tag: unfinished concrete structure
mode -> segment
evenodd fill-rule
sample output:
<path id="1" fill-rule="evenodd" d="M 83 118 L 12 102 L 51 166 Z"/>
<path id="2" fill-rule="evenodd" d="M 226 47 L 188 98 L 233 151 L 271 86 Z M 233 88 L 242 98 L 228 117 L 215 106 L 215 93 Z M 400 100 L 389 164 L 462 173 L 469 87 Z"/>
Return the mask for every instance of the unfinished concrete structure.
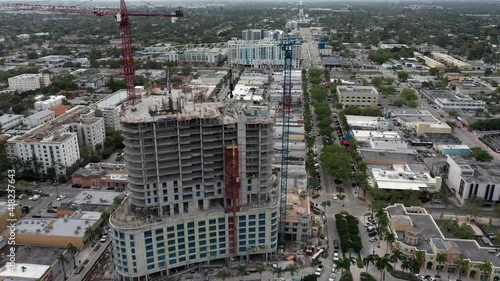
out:
<path id="1" fill-rule="evenodd" d="M 276 176 L 272 174 L 272 135 L 273 119 L 267 106 L 256 106 L 246 102 L 235 100 L 218 103 L 194 103 L 185 95 L 176 92 L 172 98 L 165 95 L 150 95 L 132 108 L 125 110 L 121 118 L 122 131 L 125 141 L 126 164 L 129 177 L 129 198 L 112 215 L 110 220 L 114 241 L 115 265 L 121 280 L 139 280 L 149 275 L 169 275 L 172 269 L 186 269 L 190 266 L 215 260 L 237 260 L 258 254 L 266 258 L 277 249 L 277 234 L 279 199 Z"/>

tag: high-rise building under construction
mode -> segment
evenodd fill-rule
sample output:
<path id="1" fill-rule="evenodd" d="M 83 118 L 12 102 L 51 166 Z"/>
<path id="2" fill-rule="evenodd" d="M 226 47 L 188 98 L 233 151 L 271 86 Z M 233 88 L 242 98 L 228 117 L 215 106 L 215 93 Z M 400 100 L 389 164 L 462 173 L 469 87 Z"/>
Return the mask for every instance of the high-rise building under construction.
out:
<path id="1" fill-rule="evenodd" d="M 128 197 L 112 214 L 110 220 L 113 235 L 114 267 L 121 280 L 138 280 L 151 275 L 170 275 L 173 268 L 177 271 L 216 261 L 231 261 L 244 259 L 252 255 L 260 255 L 265 258 L 277 251 L 279 204 L 278 178 L 272 174 L 272 135 L 273 119 L 267 106 L 258 106 L 239 100 L 228 101 L 224 103 L 194 103 L 183 95 L 173 93 L 173 98 L 162 95 L 152 95 L 145 97 L 133 107 L 125 110 L 121 118 L 121 128 L 124 139 L 126 159 L 129 178 Z"/>

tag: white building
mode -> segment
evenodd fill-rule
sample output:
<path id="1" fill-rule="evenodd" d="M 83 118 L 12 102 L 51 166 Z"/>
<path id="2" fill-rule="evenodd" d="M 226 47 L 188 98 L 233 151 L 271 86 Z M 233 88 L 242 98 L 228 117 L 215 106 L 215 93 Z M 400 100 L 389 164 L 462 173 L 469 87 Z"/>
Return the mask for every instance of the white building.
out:
<path id="1" fill-rule="evenodd" d="M 48 55 L 50 56 L 41 57 L 37 59 L 37 63 L 44 64 L 55 64 L 64 62 L 69 60 L 70 56 L 60 55 Z"/>
<path id="2" fill-rule="evenodd" d="M 238 66 L 258 68 L 278 68 L 284 66 L 284 52 L 279 45 L 280 41 L 267 39 L 263 40 L 252 40 L 250 41 L 235 39 L 228 42 L 228 64 L 231 66 Z M 295 68 L 300 68 L 301 45 L 292 46 L 293 50 L 292 67 Z"/>
<path id="3" fill-rule="evenodd" d="M 447 183 L 450 189 L 454 192 L 455 196 L 461 204 L 466 203 L 466 200 L 472 198 L 479 198 L 484 200 L 486 204 L 496 204 L 500 201 L 500 176 L 498 172 L 500 169 L 500 164 L 496 163 L 486 163 L 464 158 L 461 156 L 452 156 L 448 155 L 447 159 L 448 167 L 448 176 Z M 495 188 L 497 184 L 499 188 Z"/>
<path id="4" fill-rule="evenodd" d="M 432 193 L 436 193 L 441 190 L 442 178 L 438 177 L 433 178 L 428 172 L 413 172 L 408 165 L 393 165 L 393 169 L 389 170 L 385 170 L 380 168 L 372 168 L 371 172 L 374 182 L 378 188 L 392 190 L 403 190 L 426 191 Z"/>
<path id="5" fill-rule="evenodd" d="M 51 266 L 47 265 L 34 264 L 22 263 L 14 263 L 14 266 L 12 268 L 8 263 L 0 269 L 0 280 L 11 281 L 31 281 L 42 280 L 42 277 L 46 276 L 47 272 L 50 270 Z"/>
<path id="6" fill-rule="evenodd" d="M 337 89 L 338 98 L 338 102 L 345 106 L 371 107 L 377 107 L 379 95 L 378 91 L 374 87 L 370 86 L 338 86 Z"/>
<path id="7" fill-rule="evenodd" d="M 64 99 L 65 99 L 65 96 L 60 95 L 58 96 L 49 96 L 48 99 L 35 102 L 34 106 L 37 111 L 39 111 L 46 110 L 58 105 L 62 104 Z"/>
<path id="8" fill-rule="evenodd" d="M 350 128 L 354 130 L 356 129 L 361 130 L 380 130 L 387 131 L 389 128 L 390 122 L 389 120 L 382 117 L 364 116 L 346 115 L 347 122 Z"/>
<path id="9" fill-rule="evenodd" d="M 479 100 L 475 100 L 470 97 L 456 94 L 455 98 L 435 98 L 435 102 L 437 106 L 444 110 L 456 109 L 468 111 L 474 111 L 478 109 L 485 109 L 487 105 L 485 101 Z"/>
<path id="10" fill-rule="evenodd" d="M 69 126 L 71 132 L 76 132 L 78 135 L 78 141 L 80 146 L 84 145 L 91 148 L 95 150 L 97 144 L 104 144 L 105 138 L 105 130 L 104 119 L 100 117 L 95 117 L 95 111 L 90 112 L 85 114 L 81 114 L 79 119 L 75 120 L 77 122 L 70 123 L 66 126 Z"/>
<path id="11" fill-rule="evenodd" d="M 93 75 L 95 76 L 86 77 L 78 79 L 74 82 L 77 86 L 78 88 L 83 89 L 91 88 L 92 89 L 98 89 L 105 85 L 108 80 L 108 77 L 100 75 Z"/>
<path id="12" fill-rule="evenodd" d="M 12 159 L 17 159 L 25 161 L 36 161 L 39 165 L 39 172 L 46 174 L 50 168 L 55 169 L 58 175 L 65 175 L 67 167 L 73 166 L 80 157 L 77 133 L 68 132 L 65 128 L 58 127 L 55 131 L 53 126 L 49 125 L 36 128 L 21 136 L 15 136 L 7 141 L 6 152 L 8 157 Z"/>
<path id="13" fill-rule="evenodd" d="M 46 86 L 50 85 L 50 76 L 47 72 L 42 74 L 23 74 L 9 78 L 8 79 L 9 89 L 12 91 L 17 91 L 22 92 L 26 91 L 39 89 Z"/>
<path id="14" fill-rule="evenodd" d="M 22 115 L 9 114 L 5 114 L 1 116 L 0 117 L 0 123 L 2 127 L 2 130 L 8 130 L 17 126 L 23 123 L 24 116 Z"/>
<path id="15" fill-rule="evenodd" d="M 104 118 L 104 126 L 107 128 L 111 128 L 115 130 L 120 130 L 119 116 L 121 104 L 127 100 L 127 90 L 118 90 L 118 91 L 108 96 L 97 103 L 96 115 Z"/>
<path id="16" fill-rule="evenodd" d="M 25 118 L 24 119 L 23 123 L 26 127 L 31 128 L 33 128 L 41 125 L 55 118 L 55 113 L 51 110 L 44 110 L 39 112 L 38 112 L 31 115 Z"/>

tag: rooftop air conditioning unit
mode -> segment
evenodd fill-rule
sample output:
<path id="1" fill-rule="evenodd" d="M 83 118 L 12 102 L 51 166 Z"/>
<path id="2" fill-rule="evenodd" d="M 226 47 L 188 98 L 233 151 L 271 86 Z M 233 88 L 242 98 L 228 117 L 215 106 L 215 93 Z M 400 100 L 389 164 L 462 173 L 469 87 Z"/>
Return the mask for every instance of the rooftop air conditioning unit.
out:
<path id="1" fill-rule="evenodd" d="M 42 231 L 40 229 L 36 229 L 37 234 L 38 233 Z"/>

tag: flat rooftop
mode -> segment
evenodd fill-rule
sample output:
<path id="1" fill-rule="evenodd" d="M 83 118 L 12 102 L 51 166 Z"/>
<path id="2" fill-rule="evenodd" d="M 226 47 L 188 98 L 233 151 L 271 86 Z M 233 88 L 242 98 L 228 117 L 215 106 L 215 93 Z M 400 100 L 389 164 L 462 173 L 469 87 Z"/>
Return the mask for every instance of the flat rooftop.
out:
<path id="1" fill-rule="evenodd" d="M 47 218 L 36 219 L 32 218 L 20 220 L 17 224 L 18 234 L 33 234 L 42 235 L 80 237 L 84 237 L 84 232 L 87 227 L 91 226 L 99 219 L 101 214 L 98 212 L 82 212 L 82 213 L 66 218 L 51 219 Z"/>
<path id="2" fill-rule="evenodd" d="M 2 123 L 3 124 L 16 119 L 23 118 L 25 117 L 23 115 L 9 114 L 5 114 L 1 116 L 0 117 L 0 123 Z"/>
<path id="3" fill-rule="evenodd" d="M 458 155 L 449 155 L 447 161 L 454 161 L 463 169 L 470 169 L 474 170 L 473 175 L 463 175 L 461 176 L 471 182 L 479 183 L 483 183 L 500 182 L 500 163 L 489 162 L 480 162 L 476 161 L 471 158 L 467 157 L 463 157 Z"/>
<path id="4" fill-rule="evenodd" d="M 364 116 L 346 115 L 347 123 L 352 127 L 358 126 L 360 127 L 364 127 L 377 126 L 378 123 L 382 121 L 389 121 L 383 117 Z"/>
<path id="5" fill-rule="evenodd" d="M 417 151 L 414 149 L 389 149 L 383 150 L 367 148 L 361 148 L 360 151 L 362 157 L 367 164 L 376 164 L 380 163 L 391 164 L 402 164 L 409 163 L 420 162 Z"/>
<path id="6" fill-rule="evenodd" d="M 364 94 L 368 94 L 379 95 L 378 91 L 373 87 L 371 86 L 347 86 L 341 85 L 343 86 L 338 86 L 337 89 L 340 94 L 347 93 Z"/>
<path id="7" fill-rule="evenodd" d="M 16 263 L 36 264 L 50 266 L 56 261 L 59 254 L 63 253 L 66 249 L 62 248 L 44 247 L 37 246 L 17 245 L 16 248 Z M 9 252 L 9 247 L 4 247 L 0 252 L 0 264 L 4 265 L 10 259 L 6 256 Z"/>
<path id="8" fill-rule="evenodd" d="M 413 171 L 409 169 L 409 166 L 401 165 L 393 165 L 392 170 L 377 168 L 372 168 L 371 173 L 379 189 L 406 190 L 412 190 L 419 191 L 427 188 L 431 185 L 437 184 L 437 179 L 431 177 L 429 173 L 418 171 Z"/>
<path id="9" fill-rule="evenodd" d="M 114 108 L 122 103 L 127 100 L 127 91 L 125 90 L 119 90 L 109 95 L 101 100 L 96 104 L 97 108 L 101 109 Z"/>
<path id="10" fill-rule="evenodd" d="M 364 141 L 368 141 L 369 139 L 396 140 L 400 140 L 401 138 L 397 131 L 379 131 L 357 130 L 352 130 L 352 133 L 358 142 Z"/>
<path id="11" fill-rule="evenodd" d="M 83 204 L 100 205 L 111 206 L 115 197 L 119 195 L 119 193 L 112 191 L 88 190 L 90 191 L 83 191 L 78 194 L 73 198 L 72 203 L 79 205 Z"/>
<path id="12" fill-rule="evenodd" d="M 0 269 L 0 277 L 5 277 L 9 279 L 13 277 L 13 280 L 37 280 L 43 277 L 44 274 L 49 270 L 51 266 L 47 265 L 32 264 L 22 263 L 16 262 L 14 270 L 6 265 Z"/>

